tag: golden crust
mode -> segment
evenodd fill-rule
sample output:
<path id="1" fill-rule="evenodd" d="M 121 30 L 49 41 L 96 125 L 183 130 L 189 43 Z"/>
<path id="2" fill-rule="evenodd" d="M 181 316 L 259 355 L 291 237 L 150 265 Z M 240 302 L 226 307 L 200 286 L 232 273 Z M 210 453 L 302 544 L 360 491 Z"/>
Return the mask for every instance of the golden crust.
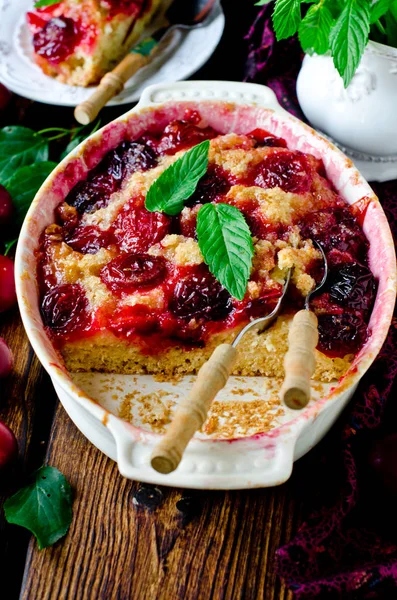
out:
<path id="1" fill-rule="evenodd" d="M 172 377 L 195 373 L 210 356 L 217 345 L 221 343 L 231 343 L 240 329 L 236 328 L 214 335 L 204 348 L 188 349 L 182 346 L 174 346 L 155 355 L 149 355 L 143 352 L 136 346 L 116 337 L 109 333 L 101 334 L 76 342 L 66 344 L 62 350 L 66 366 L 70 371 L 93 371 L 135 374 L 160 374 L 168 377 Z M 287 348 L 287 340 L 291 317 L 285 315 L 278 318 L 275 324 L 268 330 L 259 335 L 255 332 L 248 332 L 239 343 L 239 353 L 233 375 L 253 376 L 284 377 L 283 361 Z M 313 379 L 324 382 L 332 381 L 340 378 L 347 370 L 351 363 L 352 357 L 330 358 L 316 350 L 316 367 Z"/>
<path id="2" fill-rule="evenodd" d="M 309 240 L 302 239 L 299 228 L 294 224 L 304 215 L 327 205 L 333 192 L 325 185 L 325 201 L 320 195 L 320 175 L 314 173 L 314 190 L 301 195 L 285 192 L 279 188 L 265 189 L 255 186 L 234 185 L 230 189 L 225 200 L 242 208 L 247 201 L 252 202 L 267 223 L 286 226 L 289 233 L 279 240 L 275 232 L 265 240 L 254 238 L 254 254 L 251 278 L 244 301 L 259 299 L 263 292 L 284 283 L 286 269 L 293 268 L 293 283 L 303 297 L 313 288 L 314 282 L 308 271 L 313 262 L 322 256 Z M 241 326 L 210 336 L 204 348 L 188 348 L 176 345 L 155 354 L 146 353 L 132 341 L 117 337 L 105 330 L 98 334 L 78 341 L 65 343 L 61 350 L 68 370 L 159 374 L 170 377 L 196 372 L 219 343 L 232 341 Z M 116 246 L 100 250 L 95 254 L 80 254 L 64 243 L 59 233 L 59 226 L 53 225 L 46 229 L 51 239 L 48 252 L 52 267 L 56 273 L 58 283 L 80 283 L 85 290 L 92 310 L 99 309 L 108 314 L 126 306 L 145 305 L 157 310 L 165 310 L 167 301 L 161 288 L 145 291 L 139 290 L 116 298 L 100 280 L 100 269 L 118 255 Z M 239 357 L 234 373 L 238 375 L 261 375 L 271 377 L 283 377 L 283 358 L 287 348 L 287 340 L 290 317 L 285 315 L 280 317 L 272 327 L 261 335 L 251 332 L 244 337 L 239 348 Z M 121 190 L 111 195 L 109 206 L 82 216 L 81 225 L 94 225 L 105 231 L 111 226 L 121 209 L 135 197 L 142 202 L 152 182 L 185 151 L 181 151 L 172 156 L 162 157 L 156 168 L 143 172 L 136 172 L 124 181 Z M 210 160 L 235 173 L 246 174 L 253 164 L 260 161 L 271 148 L 254 148 L 252 140 L 243 135 L 227 134 L 210 141 Z M 204 259 L 194 238 L 170 234 L 147 250 L 151 256 L 161 256 L 178 268 L 200 265 Z M 317 351 L 314 379 L 325 382 L 337 379 L 347 371 L 353 357 L 331 358 Z M 182 210 L 181 218 L 187 222 L 196 215 L 199 206 Z M 192 319 L 192 327 L 199 325 Z"/>

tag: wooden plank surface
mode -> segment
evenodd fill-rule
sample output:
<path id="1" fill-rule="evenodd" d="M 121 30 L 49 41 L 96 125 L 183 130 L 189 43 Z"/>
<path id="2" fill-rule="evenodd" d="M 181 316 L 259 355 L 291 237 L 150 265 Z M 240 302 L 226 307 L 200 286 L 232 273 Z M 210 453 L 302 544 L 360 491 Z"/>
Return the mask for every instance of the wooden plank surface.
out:
<path id="1" fill-rule="evenodd" d="M 90 444 L 76 428 L 57 401 L 51 382 L 40 366 L 30 347 L 16 309 L 0 316 L 0 333 L 8 342 L 15 354 L 15 367 L 12 376 L 1 383 L 0 418 L 11 426 L 19 442 L 20 460 L 12 472 L 0 480 L 0 502 L 24 483 L 28 475 L 44 461 L 59 468 L 67 477 L 74 490 L 73 521 L 69 534 L 52 548 L 40 551 L 26 530 L 6 524 L 0 511 L 0 597 L 10 600 L 20 597 L 26 600 L 141 599 L 187 600 L 230 599 L 291 600 L 292 596 L 275 574 L 275 550 L 291 537 L 301 519 L 300 481 L 299 465 L 290 481 L 277 489 L 234 492 L 194 492 L 143 485 L 125 480 L 119 475 L 116 465 Z M 232 0 L 223 0 L 227 24 L 220 46 L 196 78 L 242 80 L 246 48 L 243 38 L 258 9 L 252 5 L 241 7 Z M 35 128 L 73 125 L 72 109 L 50 107 L 16 97 L 7 112 L 0 116 L 0 126 L 18 123 Z M 130 107 L 106 109 L 102 122 L 110 121 Z"/>
<path id="2" fill-rule="evenodd" d="M 275 552 L 278 546 L 289 539 L 299 513 L 291 492 L 293 481 L 275 489 L 230 492 L 204 492 L 155 487 L 126 480 L 119 475 L 116 465 L 88 442 L 69 419 L 62 407 L 58 405 L 45 461 L 60 469 L 67 477 L 75 492 L 73 523 L 67 537 L 53 547 L 39 552 L 33 539 L 29 544 L 22 595 L 23 600 L 80 600 L 124 598 L 145 599 L 175 599 L 204 600 L 243 599 L 286 600 L 291 597 L 276 576 L 274 568 Z"/>
<path id="3" fill-rule="evenodd" d="M 44 377 L 42 369 L 30 346 L 20 320 L 19 313 L 16 309 L 1 316 L 0 325 L 0 336 L 6 340 L 14 354 L 14 368 L 12 374 L 0 383 L 0 419 L 9 425 L 17 437 L 19 448 L 19 460 L 10 473 L 2 473 L 0 477 L 0 507 L 9 495 L 25 484 L 27 475 L 42 464 L 44 457 L 55 406 L 56 396 L 48 377 Z M 26 530 L 5 524 L 2 509 L 0 515 L 0 578 L 3 583 L 4 598 L 17 598 L 24 567 L 25 553 L 30 537 Z"/>

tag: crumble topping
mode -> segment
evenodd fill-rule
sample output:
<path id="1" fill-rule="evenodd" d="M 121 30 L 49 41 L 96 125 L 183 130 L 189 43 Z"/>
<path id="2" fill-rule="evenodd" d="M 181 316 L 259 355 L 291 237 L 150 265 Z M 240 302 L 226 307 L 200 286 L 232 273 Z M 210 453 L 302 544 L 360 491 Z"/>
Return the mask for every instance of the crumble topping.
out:
<path id="1" fill-rule="evenodd" d="M 195 372 L 218 336 L 232 338 L 241 327 L 252 319 L 270 313 L 281 294 L 288 269 L 292 269 L 290 288 L 285 299 L 284 312 L 290 314 L 302 308 L 305 297 L 321 278 L 321 254 L 312 242 L 320 243 L 326 254 L 330 266 L 329 286 L 312 302 L 319 319 L 320 342 L 317 357 L 326 357 L 317 376 L 327 381 L 347 368 L 345 357 L 352 357 L 366 340 L 368 322 L 377 285 L 367 266 L 367 241 L 350 210 L 326 179 L 321 161 L 301 152 L 287 149 L 285 141 L 259 129 L 246 135 L 232 133 L 223 135 L 207 126 L 196 112 L 184 120 L 172 122 L 160 131 L 149 131 L 137 140 L 124 142 L 106 155 L 87 177 L 73 188 L 57 210 L 57 221 L 43 232 L 38 259 L 43 318 L 53 340 L 72 364 L 70 347 L 84 347 L 84 361 L 96 368 L 98 364 L 108 365 L 110 344 L 122 344 L 136 348 L 134 368 L 158 373 L 161 366 L 148 357 L 167 356 L 170 372 Z M 243 300 L 233 299 L 209 271 L 196 239 L 196 220 L 200 208 L 207 202 L 230 204 L 238 208 L 244 216 L 252 234 L 254 253 L 250 277 Z M 149 188 L 162 172 L 189 149 L 205 139 L 210 140 L 208 169 L 178 215 L 171 216 L 145 209 L 145 197 Z M 262 363 L 254 372 L 282 377 L 282 359 L 270 368 L 270 355 L 284 347 L 289 321 L 282 321 L 283 329 L 274 325 L 267 335 L 251 339 L 251 350 L 246 349 L 246 364 L 239 367 L 241 373 L 250 374 L 250 362 L 263 351 Z M 124 348 L 117 356 L 115 368 L 131 372 L 123 359 Z M 92 353 L 89 344 L 94 344 L 98 335 L 107 349 Z"/>
<path id="2" fill-rule="evenodd" d="M 203 263 L 203 258 L 197 242 L 191 238 L 186 237 L 182 235 L 170 234 L 172 235 L 166 235 L 161 242 L 149 248 L 148 253 L 153 256 L 163 256 L 164 258 L 178 266 L 193 266 Z"/>

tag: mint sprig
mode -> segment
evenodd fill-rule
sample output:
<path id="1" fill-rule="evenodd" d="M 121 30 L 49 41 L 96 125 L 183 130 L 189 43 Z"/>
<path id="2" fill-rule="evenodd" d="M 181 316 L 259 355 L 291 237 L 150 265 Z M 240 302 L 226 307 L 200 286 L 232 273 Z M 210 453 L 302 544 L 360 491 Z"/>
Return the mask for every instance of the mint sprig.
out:
<path id="1" fill-rule="evenodd" d="M 198 213 L 197 220 L 197 229 L 198 243 L 205 261 L 211 272 L 216 278 L 228 291 L 234 297 L 239 300 L 243 299 L 246 291 L 251 269 L 254 251 L 251 233 L 242 213 L 236 207 L 226 204 L 209 204 L 202 205 Z"/>
<path id="2" fill-rule="evenodd" d="M 370 10 L 370 23 L 373 24 L 375 23 L 389 11 L 392 7 L 392 6 L 397 4 L 395 0 L 378 0 L 374 2 L 373 1 Z"/>
<path id="3" fill-rule="evenodd" d="M 342 77 L 345 87 L 349 85 L 359 64 L 370 36 L 374 40 L 397 47 L 397 0 L 274 0 L 274 7 L 272 17 L 277 41 L 290 37 L 298 31 L 300 42 L 303 50 L 310 54 L 314 52 L 321 55 L 331 53 L 336 68 Z M 269 0 L 260 0 L 255 4 L 261 6 L 269 3 Z"/>
<path id="4" fill-rule="evenodd" d="M 332 13 L 324 3 L 311 5 L 299 26 L 299 40 L 304 51 L 310 54 L 314 52 L 318 54 L 323 54 L 327 52 L 329 45 L 329 38 L 333 21 Z"/>
<path id="5" fill-rule="evenodd" d="M 368 0 L 346 0 L 345 7 L 336 21 L 335 25 L 332 30 L 330 38 L 330 43 L 335 66 L 343 79 L 345 87 L 349 84 L 359 64 L 367 42 L 370 28 L 370 9 Z"/>
<path id="6" fill-rule="evenodd" d="M 37 132 L 29 128 L 21 126 L 7 126 L 0 130 L 0 184 L 6 187 L 12 198 L 16 211 L 18 229 L 9 231 L 9 239 L 3 240 L 4 249 L 7 254 L 16 242 L 15 237 L 32 200 L 46 178 L 57 164 L 48 160 L 51 142 L 65 138 L 70 140 L 65 150 L 60 156 L 61 160 L 84 139 L 99 128 L 100 123 L 99 119 L 92 130 L 85 126 L 68 129 L 60 127 L 50 127 Z"/>
<path id="7" fill-rule="evenodd" d="M 289 37 L 295 34 L 301 20 L 301 0 L 277 0 L 273 14 L 273 21 L 277 40 L 281 40 Z"/>
<path id="8" fill-rule="evenodd" d="M 35 472 L 33 482 L 9 498 L 4 504 L 5 519 L 10 523 L 24 527 L 33 533 L 37 539 L 39 550 L 52 545 L 67 533 L 72 519 L 72 494 L 70 486 L 63 474 L 54 467 L 46 466 Z"/>
<path id="9" fill-rule="evenodd" d="M 160 176 L 156 179 L 150 187 L 146 195 L 145 206 L 148 211 L 152 212 L 159 211 L 171 216 L 178 214 L 183 209 L 183 204 L 194 192 L 197 186 L 199 180 L 206 172 L 208 165 L 208 155 L 210 142 L 207 140 L 190 149 L 172 164 L 162 172 Z"/>

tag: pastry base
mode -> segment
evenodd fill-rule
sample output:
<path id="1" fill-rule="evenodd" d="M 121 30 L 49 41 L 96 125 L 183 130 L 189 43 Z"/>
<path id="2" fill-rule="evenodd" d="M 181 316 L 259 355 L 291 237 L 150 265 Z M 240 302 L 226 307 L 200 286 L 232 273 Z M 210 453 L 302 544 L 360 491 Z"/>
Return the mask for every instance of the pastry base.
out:
<path id="1" fill-rule="evenodd" d="M 180 346 L 174 346 L 154 355 L 145 354 L 136 346 L 109 333 L 103 333 L 78 341 L 66 344 L 61 351 L 68 370 L 74 372 L 85 372 L 96 371 L 110 373 L 133 374 L 152 374 L 169 379 L 189 374 L 195 374 L 220 343 L 231 343 L 241 328 L 239 327 L 213 336 L 204 348 L 188 348 Z M 291 317 L 281 316 L 271 328 L 260 334 L 254 331 L 247 332 L 238 346 L 238 358 L 233 375 L 249 376 L 284 377 L 283 361 L 288 345 L 288 331 Z M 343 376 L 351 364 L 353 356 L 349 355 L 342 358 L 331 358 L 316 350 L 316 367 L 313 379 L 323 382 L 328 382 L 336 380 Z"/>

